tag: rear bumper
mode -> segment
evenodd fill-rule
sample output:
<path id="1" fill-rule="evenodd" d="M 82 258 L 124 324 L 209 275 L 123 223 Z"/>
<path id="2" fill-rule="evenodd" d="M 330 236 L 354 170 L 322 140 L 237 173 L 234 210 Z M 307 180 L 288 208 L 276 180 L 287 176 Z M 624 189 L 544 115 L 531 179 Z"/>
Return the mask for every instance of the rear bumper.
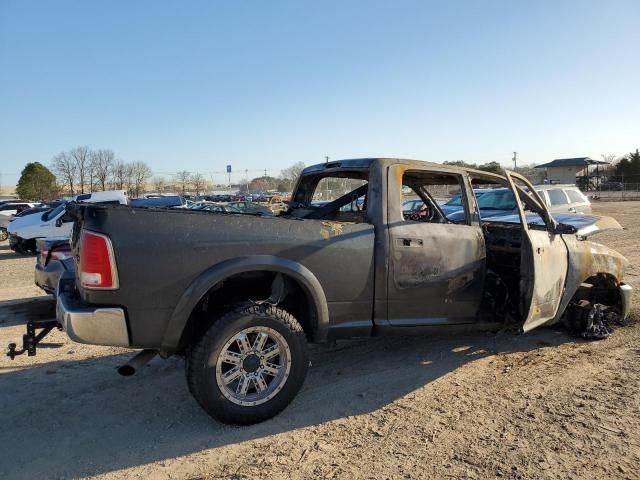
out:
<path id="1" fill-rule="evenodd" d="M 625 319 L 628 315 L 631 307 L 633 290 L 631 286 L 625 283 L 621 283 L 620 288 L 620 293 L 622 301 L 622 318 Z"/>
<path id="2" fill-rule="evenodd" d="M 46 267 L 42 267 L 40 263 L 36 263 L 34 278 L 35 284 L 41 288 L 46 292 L 55 295 L 58 282 L 61 276 L 66 270 L 61 262 L 57 261 L 55 262 L 51 262 Z"/>
<path id="3" fill-rule="evenodd" d="M 128 347 L 130 345 L 124 309 L 115 307 L 94 308 L 81 302 L 73 296 L 73 289 L 69 287 L 73 284 L 73 279 L 66 279 L 62 276 L 58 285 L 57 294 L 56 317 L 71 340 L 80 343 L 99 345 Z"/>

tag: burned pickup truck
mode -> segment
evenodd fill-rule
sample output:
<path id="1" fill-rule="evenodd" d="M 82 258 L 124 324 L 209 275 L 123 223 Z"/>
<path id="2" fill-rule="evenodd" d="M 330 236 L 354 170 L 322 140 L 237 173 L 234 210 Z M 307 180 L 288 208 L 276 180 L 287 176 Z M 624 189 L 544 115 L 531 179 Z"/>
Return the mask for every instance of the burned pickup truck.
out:
<path id="1" fill-rule="evenodd" d="M 522 176 L 508 172 L 504 176 L 419 161 L 377 158 L 338 161 L 307 167 L 300 176 L 287 212 L 275 217 L 192 211 L 144 209 L 118 205 L 77 205 L 71 210 L 76 218 L 72 243 L 76 269 L 63 275 L 57 288 L 57 320 L 72 340 L 84 343 L 145 349 L 129 369 L 153 356 L 185 355 L 188 388 L 207 413 L 223 422 L 249 424 L 268 419 L 286 407 L 302 386 L 308 368 L 307 343 L 395 333 L 428 335 L 433 332 L 497 329 L 509 324 L 525 332 L 541 325 L 563 321 L 585 330 L 601 315 L 627 316 L 632 289 L 622 281 L 627 260 L 615 251 L 586 239 L 600 230 L 622 227 L 612 218 L 583 215 L 552 216 L 534 188 Z M 473 188 L 492 184 L 510 188 L 518 200 L 518 215 L 480 220 Z M 465 215 L 455 222 L 448 220 L 438 205 L 436 192 L 460 192 Z M 424 202 L 419 214 L 403 212 L 403 202 L 409 195 Z M 32 324 L 24 346 L 32 354 L 40 337 Z"/>

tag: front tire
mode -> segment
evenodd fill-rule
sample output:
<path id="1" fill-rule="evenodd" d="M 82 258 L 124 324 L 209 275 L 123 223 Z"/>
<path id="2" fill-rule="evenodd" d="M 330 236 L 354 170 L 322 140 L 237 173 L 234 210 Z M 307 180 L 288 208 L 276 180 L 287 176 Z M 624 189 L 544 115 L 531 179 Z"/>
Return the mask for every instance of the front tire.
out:
<path id="1" fill-rule="evenodd" d="M 303 384 L 308 368 L 308 356 L 305 334 L 298 321 L 286 311 L 270 305 L 255 305 L 242 307 L 225 315 L 213 323 L 208 329 L 187 351 L 186 374 L 190 392 L 208 414 L 223 423 L 246 425 L 261 422 L 278 414 L 291 402 Z"/>

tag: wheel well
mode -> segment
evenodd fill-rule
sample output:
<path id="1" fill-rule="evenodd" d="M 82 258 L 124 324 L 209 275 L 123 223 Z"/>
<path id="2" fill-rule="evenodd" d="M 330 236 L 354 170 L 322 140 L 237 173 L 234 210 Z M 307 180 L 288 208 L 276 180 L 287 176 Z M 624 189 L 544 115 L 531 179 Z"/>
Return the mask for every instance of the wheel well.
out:
<path id="1" fill-rule="evenodd" d="M 249 271 L 233 275 L 219 282 L 209 289 L 192 311 L 182 334 L 179 344 L 179 351 L 184 350 L 192 339 L 202 334 L 211 323 L 240 304 L 252 301 L 263 301 L 269 299 L 274 288 L 277 275 L 281 275 L 284 282 L 284 290 L 275 298 L 279 298 L 277 305 L 295 317 L 302 327 L 308 340 L 313 342 L 317 325 L 316 305 L 310 293 L 294 278 L 285 274 L 272 271 Z"/>
<path id="2" fill-rule="evenodd" d="M 573 303 L 582 300 L 587 300 L 592 303 L 598 303 L 617 308 L 622 307 L 622 300 L 619 289 L 619 282 L 614 276 L 608 273 L 598 273 L 582 282 L 573 299 Z"/>
<path id="3" fill-rule="evenodd" d="M 605 338 L 609 333 L 603 334 L 601 322 L 602 318 L 612 319 L 606 317 L 610 314 L 601 312 L 609 312 L 616 316 L 622 312 L 623 302 L 619 287 L 619 283 L 615 276 L 607 273 L 599 273 L 584 280 L 580 285 L 563 314 L 562 321 L 571 331 L 582 334 L 586 338 Z"/>

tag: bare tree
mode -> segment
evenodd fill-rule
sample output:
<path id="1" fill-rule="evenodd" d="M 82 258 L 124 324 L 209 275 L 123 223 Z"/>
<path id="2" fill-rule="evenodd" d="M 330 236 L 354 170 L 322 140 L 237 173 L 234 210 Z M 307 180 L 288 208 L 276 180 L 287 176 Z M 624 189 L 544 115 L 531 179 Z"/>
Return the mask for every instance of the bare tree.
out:
<path id="1" fill-rule="evenodd" d="M 166 180 L 165 178 L 161 176 L 153 177 L 153 181 L 154 189 L 157 193 L 163 193 L 166 185 Z"/>
<path id="2" fill-rule="evenodd" d="M 615 163 L 618 157 L 616 154 L 601 154 L 601 156 L 602 160 L 612 165 Z"/>
<path id="3" fill-rule="evenodd" d="M 303 162 L 296 162 L 296 163 L 287 168 L 282 170 L 280 175 L 280 179 L 287 183 L 289 186 L 289 190 L 293 190 L 293 185 L 294 183 L 300 175 L 303 170 L 304 170 L 305 166 Z"/>
<path id="4" fill-rule="evenodd" d="M 203 175 L 199 173 L 196 173 L 191 176 L 190 181 L 192 186 L 195 191 L 196 196 L 199 197 L 201 192 L 205 190 L 206 186 L 206 181 Z"/>
<path id="5" fill-rule="evenodd" d="M 185 195 L 190 183 L 191 177 L 191 173 L 187 171 L 178 171 L 175 176 L 177 185 L 180 190 L 182 195 Z"/>
<path id="6" fill-rule="evenodd" d="M 153 173 L 150 167 L 144 162 L 140 161 L 132 162 L 132 169 L 134 184 L 135 196 L 138 197 L 144 193 L 145 189 L 145 185 L 147 181 L 152 177 Z"/>
<path id="7" fill-rule="evenodd" d="M 124 163 L 124 186 L 130 196 L 133 196 L 135 193 L 135 168 L 133 163 Z"/>
<path id="8" fill-rule="evenodd" d="M 62 152 L 53 157 L 51 167 L 55 174 L 57 179 L 60 179 L 62 184 L 68 187 L 71 195 L 74 195 L 74 190 L 76 175 L 75 165 L 73 160 L 70 155 L 65 152 Z"/>
<path id="9" fill-rule="evenodd" d="M 114 162 L 111 169 L 112 183 L 112 188 L 114 189 L 121 190 L 125 188 L 126 174 L 126 167 L 125 163 L 120 160 Z"/>
<path id="10" fill-rule="evenodd" d="M 84 188 L 89 175 L 90 165 L 90 149 L 86 146 L 79 146 L 70 150 L 68 154 L 72 159 L 74 163 L 77 176 L 80 193 L 84 193 Z"/>
<path id="11" fill-rule="evenodd" d="M 91 171 L 92 175 L 96 180 L 96 184 L 100 186 L 101 190 L 104 191 L 112 167 L 114 162 L 114 152 L 108 149 L 101 149 L 91 152 Z"/>

